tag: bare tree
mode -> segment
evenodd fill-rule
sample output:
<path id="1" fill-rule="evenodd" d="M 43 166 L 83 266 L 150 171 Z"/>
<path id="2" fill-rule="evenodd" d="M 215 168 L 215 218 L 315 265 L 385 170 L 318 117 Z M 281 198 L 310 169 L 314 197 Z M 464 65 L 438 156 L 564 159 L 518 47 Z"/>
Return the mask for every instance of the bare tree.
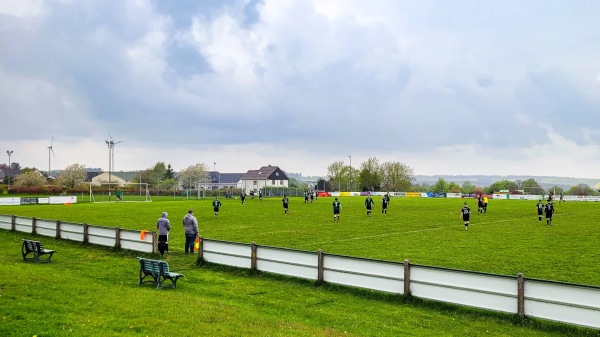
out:
<path id="1" fill-rule="evenodd" d="M 338 191 L 342 185 L 346 186 L 349 181 L 349 166 L 346 166 L 343 161 L 336 161 L 328 166 L 327 170 L 328 170 L 329 183 L 332 188 Z"/>
<path id="2" fill-rule="evenodd" d="M 86 169 L 84 165 L 78 164 L 77 163 L 68 166 L 64 169 L 58 178 L 58 182 L 62 187 L 67 188 L 73 188 L 84 184 L 86 177 Z"/>
<path id="3" fill-rule="evenodd" d="M 380 168 L 382 172 L 382 190 L 387 191 L 410 191 L 415 180 L 414 176 L 413 169 L 407 165 L 399 162 L 384 162 Z"/>

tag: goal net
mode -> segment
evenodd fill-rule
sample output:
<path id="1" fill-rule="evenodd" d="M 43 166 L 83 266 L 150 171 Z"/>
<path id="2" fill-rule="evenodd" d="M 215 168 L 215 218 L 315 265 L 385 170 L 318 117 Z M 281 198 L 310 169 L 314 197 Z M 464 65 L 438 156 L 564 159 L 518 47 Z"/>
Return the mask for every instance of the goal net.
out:
<path id="1" fill-rule="evenodd" d="M 103 182 L 101 183 L 90 183 L 90 202 L 94 203 L 105 202 L 147 202 L 152 201 L 147 183 L 111 183 Z"/>

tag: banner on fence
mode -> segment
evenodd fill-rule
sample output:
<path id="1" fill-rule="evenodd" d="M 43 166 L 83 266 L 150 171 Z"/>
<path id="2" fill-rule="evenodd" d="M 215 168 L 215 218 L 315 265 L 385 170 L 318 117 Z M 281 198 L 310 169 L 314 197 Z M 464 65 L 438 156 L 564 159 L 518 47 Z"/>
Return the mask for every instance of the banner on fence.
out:
<path id="1" fill-rule="evenodd" d="M 446 193 L 446 198 L 461 198 L 461 193 Z"/>
<path id="2" fill-rule="evenodd" d="M 20 198 L 20 205 L 28 205 L 37 204 L 38 202 L 38 198 L 32 197 L 24 197 Z"/>
<path id="3" fill-rule="evenodd" d="M 69 204 L 77 202 L 77 196 L 55 196 L 53 197 L 18 197 L 0 198 L 0 206 L 7 205 L 22 205 L 45 204 Z"/>
<path id="4" fill-rule="evenodd" d="M 20 198 L 16 197 L 17 198 L 13 197 L 9 198 L 0 198 L 0 205 L 20 205 Z"/>

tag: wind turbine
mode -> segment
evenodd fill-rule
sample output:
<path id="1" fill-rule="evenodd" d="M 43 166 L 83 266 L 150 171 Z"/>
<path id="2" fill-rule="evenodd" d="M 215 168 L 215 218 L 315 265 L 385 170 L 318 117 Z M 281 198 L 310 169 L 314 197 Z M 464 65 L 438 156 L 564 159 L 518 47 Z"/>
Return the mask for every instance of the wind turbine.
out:
<path id="1" fill-rule="evenodd" d="M 123 142 L 124 141 L 119 141 L 115 142 L 109 132 L 110 142 L 110 146 L 109 146 L 111 150 L 112 154 L 112 166 L 111 171 L 114 171 L 114 162 L 115 164 L 114 155 L 114 151 L 115 145 Z"/>
<path id="2" fill-rule="evenodd" d="M 51 151 L 53 156 L 54 155 L 53 146 L 53 135 L 52 138 L 50 146 L 47 147 L 49 152 L 49 165 L 48 174 L 48 178 L 50 177 L 51 167 L 51 155 L 50 157 Z"/>

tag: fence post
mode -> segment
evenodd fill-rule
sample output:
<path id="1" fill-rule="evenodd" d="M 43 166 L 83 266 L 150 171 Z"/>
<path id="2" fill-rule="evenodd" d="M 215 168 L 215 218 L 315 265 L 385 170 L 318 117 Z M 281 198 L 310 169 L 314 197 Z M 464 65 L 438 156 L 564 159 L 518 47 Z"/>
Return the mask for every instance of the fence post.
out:
<path id="1" fill-rule="evenodd" d="M 152 234 L 151 238 L 152 246 L 152 253 L 155 254 L 157 253 L 157 235 L 156 231 L 153 230 L 151 233 Z"/>
<path id="2" fill-rule="evenodd" d="M 252 271 L 256 271 L 257 269 L 257 246 L 255 241 L 254 240 L 251 244 L 251 269 Z"/>
<path id="3" fill-rule="evenodd" d="M 203 258 L 203 251 L 204 247 L 203 240 L 202 236 L 199 236 L 199 243 L 198 254 L 196 264 L 199 265 L 203 264 L 205 262 Z"/>
<path id="4" fill-rule="evenodd" d="M 120 241 L 120 229 L 119 227 L 115 227 L 115 247 L 114 245 L 115 250 L 119 250 L 121 246 Z"/>
<path id="5" fill-rule="evenodd" d="M 55 235 L 56 239 L 61 239 L 61 224 L 60 220 L 57 220 L 56 223 L 56 231 Z"/>
<path id="6" fill-rule="evenodd" d="M 405 296 L 409 296 L 410 294 L 410 262 L 407 258 L 404 262 L 404 294 Z"/>
<path id="7" fill-rule="evenodd" d="M 319 249 L 318 254 L 318 268 L 317 283 L 320 284 L 324 282 L 324 254 L 322 250 L 323 249 Z"/>
<path id="8" fill-rule="evenodd" d="M 89 225 L 87 223 L 83 223 L 83 243 L 86 244 L 89 242 Z"/>
<path id="9" fill-rule="evenodd" d="M 34 235 L 37 234 L 36 231 L 36 226 L 37 220 L 34 216 L 32 219 L 32 232 L 30 232 Z"/>
<path id="10" fill-rule="evenodd" d="M 524 299 L 524 285 L 525 281 L 523 273 L 518 273 L 517 278 L 517 283 L 518 291 L 517 295 L 518 303 L 517 301 L 518 309 L 518 314 L 520 317 L 524 317 L 525 313 L 524 304 L 525 297 Z"/>
<path id="11" fill-rule="evenodd" d="M 11 220 L 11 229 L 12 231 L 16 231 L 16 216 L 14 215 L 12 215 Z"/>

